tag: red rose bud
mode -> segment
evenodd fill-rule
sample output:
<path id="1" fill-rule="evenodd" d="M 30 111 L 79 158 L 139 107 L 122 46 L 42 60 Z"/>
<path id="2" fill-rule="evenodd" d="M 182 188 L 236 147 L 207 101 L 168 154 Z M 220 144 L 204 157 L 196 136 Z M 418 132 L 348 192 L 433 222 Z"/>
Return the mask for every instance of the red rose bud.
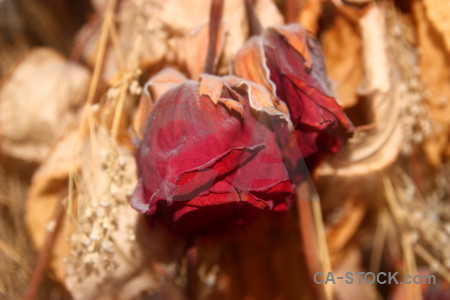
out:
<path id="1" fill-rule="evenodd" d="M 301 159 L 305 160 L 307 167 L 311 170 L 315 168 L 327 154 L 336 153 L 341 147 L 343 143 L 353 132 L 353 126 L 335 99 L 330 89 L 320 45 L 309 32 L 298 24 L 291 24 L 284 26 L 279 26 L 266 29 L 261 36 L 251 38 L 238 53 L 234 65 L 234 69 L 237 76 L 253 81 L 266 87 L 287 104 L 295 130 L 295 135 L 300 153 L 287 148 L 287 155 L 296 166 Z"/>
<path id="2" fill-rule="evenodd" d="M 294 191 L 292 183 L 284 166 L 282 155 L 278 146 L 276 132 L 283 137 L 291 126 L 289 116 L 283 112 L 288 110 L 283 103 L 278 103 L 269 92 L 260 86 L 232 76 L 221 78 L 209 75 L 203 75 L 200 82 L 186 81 L 165 93 L 156 103 L 149 118 L 143 138 L 137 154 L 137 160 L 140 178 L 131 200 L 131 206 L 140 212 L 148 215 L 151 220 L 159 219 L 175 233 L 186 234 L 218 232 L 249 221 L 260 211 L 286 211 L 289 207 Z"/>

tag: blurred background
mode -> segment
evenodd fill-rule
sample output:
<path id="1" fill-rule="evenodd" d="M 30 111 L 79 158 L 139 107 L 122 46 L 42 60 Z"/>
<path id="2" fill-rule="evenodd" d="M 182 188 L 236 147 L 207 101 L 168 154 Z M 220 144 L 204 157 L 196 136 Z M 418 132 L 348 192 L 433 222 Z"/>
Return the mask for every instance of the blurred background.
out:
<path id="1" fill-rule="evenodd" d="M 206 54 L 207 37 L 200 30 L 209 23 L 210 0 L 33 0 L 0 0 L 0 274 L 0 299 L 316 299 L 316 289 L 323 299 L 407 299 L 450 300 L 450 2 L 446 0 L 253 0 L 254 12 L 263 27 L 297 22 L 314 34 L 321 45 L 331 85 L 337 100 L 356 127 L 355 135 L 338 154 L 329 157 L 312 173 L 314 206 L 314 235 L 317 240 L 315 252 L 322 268 L 337 274 L 361 271 L 436 275 L 436 284 L 400 285 L 344 284 L 313 286 L 308 278 L 305 244 L 300 237 L 297 209 L 276 216 L 263 215 L 247 227 L 222 237 L 198 237 L 194 241 L 171 235 L 161 225 L 151 228 L 127 203 L 137 180 L 134 156 L 139 140 L 139 131 L 159 93 L 144 84 L 166 67 L 176 68 L 188 78 L 198 80 Z M 229 74 L 235 54 L 249 38 L 251 31 L 244 0 L 225 0 L 223 15 L 225 38 L 217 65 L 217 74 Z"/>

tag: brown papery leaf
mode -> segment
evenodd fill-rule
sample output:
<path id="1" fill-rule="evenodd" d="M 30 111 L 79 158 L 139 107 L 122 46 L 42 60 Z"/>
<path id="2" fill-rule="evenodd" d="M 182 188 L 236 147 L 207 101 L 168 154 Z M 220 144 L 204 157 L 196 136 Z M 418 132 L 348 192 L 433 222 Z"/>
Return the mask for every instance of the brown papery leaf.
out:
<path id="1" fill-rule="evenodd" d="M 241 102 L 231 99 L 221 98 L 222 91 L 224 87 L 224 81 L 219 77 L 211 75 L 206 74 L 202 74 L 200 82 L 199 90 L 199 94 L 205 96 L 209 97 L 212 102 L 217 105 L 219 103 L 223 105 L 231 111 L 236 111 L 242 118 L 244 113 L 244 108 Z"/>
<path id="2" fill-rule="evenodd" d="M 432 25 L 439 33 L 442 37 L 444 41 L 447 51 L 450 51 L 450 20 L 448 16 L 448 12 L 450 11 L 450 2 L 443 0 L 424 0 L 423 2 L 424 6 L 424 10 L 427 14 L 428 20 Z"/>
<path id="3" fill-rule="evenodd" d="M 305 1 L 301 1 L 301 2 L 298 14 L 298 23 L 302 24 L 306 29 L 314 33 L 317 33 L 318 27 L 318 19 L 322 11 L 322 1 L 312 0 Z"/>
<path id="4" fill-rule="evenodd" d="M 78 109 L 84 102 L 90 79 L 90 72 L 85 68 L 67 60 L 57 52 L 48 48 L 39 48 L 30 52 L 4 80 L 0 87 L 0 135 L 1 147 L 4 154 L 29 162 L 40 162 L 48 153 L 50 148 L 58 136 L 60 136 L 66 126 L 75 119 Z"/>
<path id="5" fill-rule="evenodd" d="M 401 127 L 399 121 L 400 105 L 391 94 L 396 87 L 391 82 L 390 66 L 386 36 L 385 12 L 383 8 L 374 5 L 360 21 L 363 42 L 364 74 L 365 72 L 364 84 L 359 93 L 366 95 L 363 101 L 367 102 L 369 112 L 365 112 L 368 116 L 373 116 L 371 122 L 358 128 L 355 136 L 346 148 L 335 159 L 341 162 L 337 165 L 345 166 L 346 171 L 337 172 L 342 175 L 353 176 L 359 174 L 366 174 L 372 171 L 382 170 L 396 159 L 401 145 Z"/>
<path id="6" fill-rule="evenodd" d="M 264 57 L 262 41 L 260 36 L 255 36 L 248 41 L 246 45 L 248 51 L 242 51 L 238 52 L 235 58 L 234 63 L 234 72 L 244 78 L 252 78 L 254 82 L 258 83 L 266 87 L 266 88 L 270 88 L 270 92 L 275 93 L 275 88 L 272 81 L 268 77 L 268 73 L 266 69 L 261 67 L 261 62 L 264 62 Z"/>
<path id="7" fill-rule="evenodd" d="M 279 99 L 274 96 L 263 87 L 250 81 L 246 81 L 233 76 L 227 76 L 223 78 L 230 86 L 238 88 L 244 88 L 247 92 L 249 96 L 249 100 L 251 108 L 260 113 L 263 112 L 273 117 L 277 117 L 283 119 L 287 123 L 289 128 L 293 130 L 293 126 L 289 116 L 289 112 L 287 107 L 284 102 L 279 101 Z"/>
<path id="8" fill-rule="evenodd" d="M 56 144 L 46 159 L 34 175 L 28 194 L 26 205 L 26 211 L 25 220 L 29 234 L 36 248 L 41 249 L 44 243 L 54 212 L 58 201 L 62 201 L 63 195 L 63 191 L 67 189 L 69 174 L 78 171 L 80 167 L 80 162 L 79 157 L 81 149 L 81 144 L 78 139 L 76 130 L 70 128 Z M 64 267 L 62 262 L 63 258 L 68 256 L 70 249 L 65 239 L 73 232 L 74 228 L 66 218 L 52 251 L 53 258 L 50 263 L 51 268 L 55 273 L 58 280 L 62 282 L 64 279 Z M 73 211 L 68 209 L 70 215 Z"/>
<path id="9" fill-rule="evenodd" d="M 419 2 L 414 2 L 413 11 L 415 21 L 417 24 L 417 36 L 420 49 L 420 73 L 422 81 L 429 92 L 427 104 L 430 110 L 432 121 L 434 124 L 435 132 L 429 136 L 424 144 L 428 160 L 435 166 L 439 166 L 446 157 L 450 157 L 450 117 L 450 83 L 450 48 L 445 49 L 442 44 L 444 37 L 443 33 L 436 30 L 445 26 L 445 22 L 438 26 L 432 26 L 439 21 L 428 18 L 423 3 Z M 429 14 L 449 3 L 443 0 L 439 6 L 434 8 L 428 7 L 430 9 Z M 434 1 L 425 1 L 426 5 Z"/>
<path id="10" fill-rule="evenodd" d="M 206 24 L 209 19 L 209 14 L 210 0 L 171 0 L 164 3 L 160 17 L 165 26 L 170 30 L 183 38 L 187 33 L 200 25 Z M 223 17 L 222 17 L 225 35 L 225 43 L 222 56 L 219 63 L 219 74 L 224 74 L 228 73 L 230 63 L 239 49 L 244 43 L 248 36 L 248 23 L 245 11 L 244 2 L 240 0 L 231 0 L 224 3 Z M 277 25 L 282 23 L 282 17 L 273 2 L 269 0 L 264 0 L 257 3 L 255 10 L 261 21 L 263 26 Z M 175 37 L 172 41 L 173 52 L 179 52 L 180 46 Z M 185 54 L 177 55 L 182 57 L 179 59 L 189 66 L 192 62 L 187 61 L 188 57 L 183 57 Z"/>
<path id="11" fill-rule="evenodd" d="M 165 68 L 159 72 L 154 76 L 150 79 L 147 82 L 144 86 L 143 91 L 140 98 L 138 107 L 133 119 L 133 131 L 137 134 L 139 138 L 142 138 L 144 129 L 147 119 L 151 112 L 154 102 L 158 100 L 163 94 L 171 88 L 187 79 L 183 74 L 175 69 L 171 68 Z"/>
<path id="12" fill-rule="evenodd" d="M 111 83 L 124 68 L 128 62 L 132 53 L 133 59 L 133 64 L 137 65 L 142 69 L 149 68 L 163 61 L 168 51 L 168 32 L 163 28 L 163 24 L 159 17 L 164 0 L 152 0 L 146 1 L 133 0 L 129 1 L 125 1 L 119 5 L 113 22 L 102 28 L 104 14 L 100 11 L 97 16 L 101 21 L 87 23 L 77 34 L 76 43 L 82 45 L 82 56 L 93 68 L 99 58 L 97 56 L 100 49 L 101 36 L 105 32 L 108 41 L 104 56 L 99 59 L 104 61 L 103 74 L 103 79 Z M 98 1 L 97 7 L 105 8 L 108 1 Z"/>
<path id="13" fill-rule="evenodd" d="M 355 105 L 358 100 L 357 95 L 357 91 L 361 83 L 361 79 L 363 75 L 362 46 L 361 36 L 357 22 L 344 16 L 340 11 L 335 11 L 331 24 L 321 33 L 320 40 L 329 76 L 334 82 L 338 100 L 341 105 L 345 108 Z M 355 18 L 358 16 L 355 11 Z"/>
<path id="14" fill-rule="evenodd" d="M 263 87 L 250 81 L 245 80 L 234 76 L 229 76 L 219 77 L 202 73 L 201 77 L 199 94 L 208 96 L 214 104 L 221 103 L 229 109 L 237 112 L 242 116 L 244 107 L 236 101 L 229 99 L 220 98 L 223 89 L 227 86 L 234 89 L 240 89 L 247 94 L 251 108 L 258 113 L 265 113 L 270 116 L 283 119 L 291 130 L 293 129 L 288 110 L 285 104 L 279 100 Z"/>
<path id="15" fill-rule="evenodd" d="M 402 124 L 400 118 L 400 105 L 398 97 L 394 97 L 398 91 L 399 86 L 392 75 L 393 62 L 388 54 L 390 50 L 387 39 L 386 18 L 386 8 L 374 5 L 368 11 L 360 20 L 359 24 L 362 35 L 363 53 L 364 80 L 365 84 L 361 90 L 364 96 L 361 101 L 366 101 L 366 106 L 360 107 L 359 113 L 374 116 L 370 123 L 357 127 L 355 137 L 334 157 L 322 165 L 318 170 L 319 180 L 318 189 L 326 206 L 332 204 L 340 206 L 344 203 L 363 203 L 355 206 L 363 214 L 369 204 L 375 205 L 381 201 L 380 196 L 381 176 L 396 160 L 401 149 L 403 133 Z M 364 218 L 347 210 L 341 220 L 335 224 L 336 228 L 343 226 L 351 231 L 357 229 Z M 346 233 L 346 237 L 336 240 L 336 236 L 327 236 L 337 251 L 341 250 L 353 235 Z M 348 224 L 342 221 L 352 217 L 353 222 Z M 367 203 L 367 195 L 378 195 L 370 197 L 371 201 Z M 332 226 L 330 233 L 335 233 Z M 335 190 L 331 187 L 340 187 Z"/>
<path id="16" fill-rule="evenodd" d="M 183 42 L 186 63 L 191 79 L 198 80 L 200 74 L 204 71 L 207 54 L 208 45 L 209 41 L 209 24 L 204 24 L 190 31 L 185 38 Z M 224 26 L 220 26 L 218 34 L 218 39 L 216 47 L 216 58 L 214 64 L 216 66 L 221 55 L 224 47 L 225 41 L 225 35 Z"/>

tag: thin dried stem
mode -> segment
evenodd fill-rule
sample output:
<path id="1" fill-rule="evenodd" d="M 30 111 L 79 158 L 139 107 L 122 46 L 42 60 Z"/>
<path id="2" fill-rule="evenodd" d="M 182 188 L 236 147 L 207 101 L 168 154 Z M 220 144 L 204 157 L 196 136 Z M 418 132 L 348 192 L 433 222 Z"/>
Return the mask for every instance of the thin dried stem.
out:
<path id="1" fill-rule="evenodd" d="M 449 283 L 450 283 L 450 273 L 446 268 L 446 267 L 441 264 L 439 260 L 435 258 L 432 254 L 430 254 L 428 250 L 419 244 L 415 244 L 414 247 L 414 252 L 421 258 L 431 266 L 433 266 L 433 269 L 440 275 Z"/>
<path id="2" fill-rule="evenodd" d="M 325 231 L 325 227 L 323 221 L 321 205 L 319 199 L 311 198 L 314 221 L 315 226 L 316 230 L 318 247 L 319 252 L 319 256 L 324 275 L 332 271 L 331 261 L 330 258 L 327 243 Z M 329 284 L 330 285 L 324 285 L 325 299 L 329 300 L 333 299 L 333 285 Z"/>
<path id="3" fill-rule="evenodd" d="M 245 0 L 245 8 L 249 26 L 250 36 L 262 34 L 263 29 L 259 20 L 255 12 L 253 0 Z"/>
<path id="4" fill-rule="evenodd" d="M 312 211 L 310 186 L 308 182 L 304 181 L 297 186 L 297 206 L 299 218 L 299 227 L 301 235 L 305 258 L 308 270 L 308 277 L 312 291 L 313 299 L 323 299 L 322 291 L 319 285 L 315 284 L 313 280 L 315 274 L 322 271 L 321 268 L 320 262 L 317 255 L 318 253 L 318 249 L 315 226 L 314 225 L 314 219 Z"/>
<path id="5" fill-rule="evenodd" d="M 297 22 L 299 11 L 299 0 L 286 0 L 285 5 L 285 22 L 288 23 L 293 23 Z"/>
<path id="6" fill-rule="evenodd" d="M 127 89 L 132 78 L 131 76 L 127 76 L 127 74 L 123 74 L 122 78 L 122 82 L 120 88 L 119 96 L 117 102 L 117 108 L 115 109 L 113 122 L 112 127 L 112 137 L 117 138 L 119 130 L 120 123 L 122 119 L 123 112 L 125 100 Z M 128 65 L 127 69 L 131 69 L 133 63 L 137 60 L 137 56 L 141 47 L 142 41 L 142 35 L 138 35 L 134 43 L 133 48 L 129 57 Z"/>
<path id="7" fill-rule="evenodd" d="M 42 280 L 49 263 L 51 256 L 52 250 L 59 232 L 60 227 L 65 215 L 65 211 L 62 198 L 61 200 L 57 201 L 53 217 L 49 224 L 52 224 L 52 228 L 48 229 L 48 232 L 45 241 L 44 245 L 40 252 L 27 289 L 23 300 L 31 300 L 35 299 L 39 289 Z"/>
<path id="8" fill-rule="evenodd" d="M 215 70 L 215 66 L 217 58 L 217 47 L 219 30 L 222 18 L 224 0 L 213 0 L 211 4 L 210 16 L 209 31 L 209 37 L 208 50 L 206 59 L 204 72 L 208 74 L 214 74 Z"/>
<path id="9" fill-rule="evenodd" d="M 88 129 L 89 123 L 92 123 L 92 111 L 91 107 L 97 90 L 100 77 L 103 66 L 109 34 L 111 30 L 110 29 L 111 23 L 112 25 L 117 0 L 109 0 L 108 3 L 103 21 L 102 26 L 95 62 L 94 70 L 88 92 L 87 98 L 82 117 L 80 128 L 80 137 L 84 137 Z"/>

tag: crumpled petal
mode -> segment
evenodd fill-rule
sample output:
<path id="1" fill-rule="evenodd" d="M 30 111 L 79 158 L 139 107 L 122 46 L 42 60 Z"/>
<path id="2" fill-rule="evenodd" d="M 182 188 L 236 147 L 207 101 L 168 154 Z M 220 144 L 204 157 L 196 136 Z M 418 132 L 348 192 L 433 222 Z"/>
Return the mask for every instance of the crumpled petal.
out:
<path id="1" fill-rule="evenodd" d="M 283 157 L 274 130 L 288 130 L 289 119 L 270 102 L 262 102 L 265 108 L 258 107 L 259 100 L 255 98 L 252 105 L 251 97 L 265 97 L 261 102 L 271 98 L 269 93 L 261 87 L 254 87 L 244 80 L 232 77 L 221 78 L 209 75 L 202 75 L 200 83 L 193 81 L 186 81 L 165 93 L 156 103 L 150 116 L 144 136 L 137 155 L 140 179 L 132 198 L 131 205 L 137 210 L 148 215 L 152 219 L 159 218 L 175 233 L 194 233 L 224 229 L 237 224 L 246 223 L 260 210 L 285 211 L 289 206 L 293 193 L 293 186 L 283 162 Z M 284 123 L 284 126 L 273 126 L 265 120 L 270 116 L 274 123 Z M 241 108 L 240 112 L 230 108 L 229 103 Z M 252 88 L 261 89 L 257 95 L 252 92 Z"/>
<path id="2" fill-rule="evenodd" d="M 327 154 L 335 153 L 339 150 L 346 139 L 353 134 L 353 126 L 335 99 L 330 89 L 324 62 L 319 44 L 307 30 L 297 24 L 272 27 L 265 30 L 262 35 L 251 39 L 237 54 L 234 68 L 236 75 L 255 82 L 264 86 L 286 103 L 295 129 L 294 137 L 297 141 L 297 149 L 292 149 L 293 143 L 289 142 L 291 149 L 285 149 L 285 154 L 294 166 L 290 169 L 298 168 L 299 160 L 304 159 L 308 168 L 312 170 L 320 163 Z"/>

